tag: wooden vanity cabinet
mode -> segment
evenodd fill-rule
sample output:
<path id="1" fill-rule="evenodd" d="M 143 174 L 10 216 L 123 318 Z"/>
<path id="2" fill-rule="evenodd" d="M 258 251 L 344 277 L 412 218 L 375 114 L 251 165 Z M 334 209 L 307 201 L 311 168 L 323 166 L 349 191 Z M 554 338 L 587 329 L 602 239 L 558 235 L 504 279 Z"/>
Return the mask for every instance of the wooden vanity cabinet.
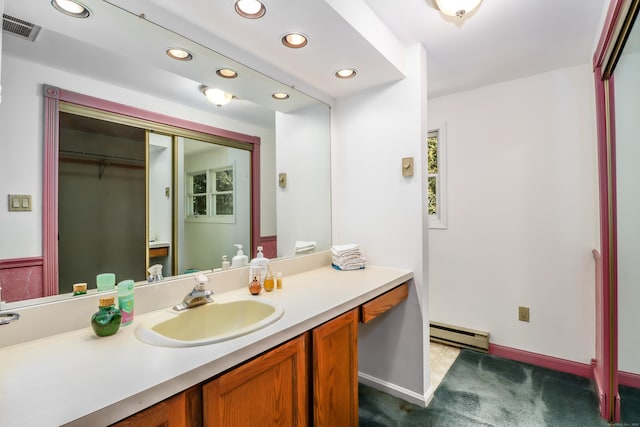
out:
<path id="1" fill-rule="evenodd" d="M 204 383 L 157 404 L 114 425 L 117 426 L 212 426 L 216 427 L 259 426 L 292 426 L 345 427 L 358 425 L 358 322 L 367 323 L 408 298 L 408 283 L 405 283 L 267 352 Z"/>
<path id="2" fill-rule="evenodd" d="M 201 393 L 200 386 L 195 386 L 187 390 L 171 397 L 125 419 L 112 425 L 116 427 L 181 427 L 185 426 L 196 427 L 202 426 L 202 416 Z"/>
<path id="3" fill-rule="evenodd" d="M 203 418 L 204 426 L 218 427 L 255 426 L 308 426 L 308 390 L 307 353 L 309 334 L 305 333 L 224 374 L 202 386 L 203 402 Z"/>
<path id="4" fill-rule="evenodd" d="M 313 413 L 313 426 L 328 427 L 338 426 L 345 427 L 358 425 L 358 370 L 357 366 L 358 356 L 357 345 L 358 323 L 358 309 L 356 308 L 319 326 L 312 330 Z"/>

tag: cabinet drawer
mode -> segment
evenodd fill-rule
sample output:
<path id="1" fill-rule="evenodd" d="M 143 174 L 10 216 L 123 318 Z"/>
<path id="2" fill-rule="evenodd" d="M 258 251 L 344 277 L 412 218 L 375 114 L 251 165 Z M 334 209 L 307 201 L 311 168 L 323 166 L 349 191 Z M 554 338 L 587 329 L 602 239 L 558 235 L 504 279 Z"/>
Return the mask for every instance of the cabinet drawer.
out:
<path id="1" fill-rule="evenodd" d="M 408 282 L 407 282 L 363 304 L 360 309 L 360 321 L 363 323 L 367 323 L 401 302 L 407 299 L 408 295 Z"/>
<path id="2" fill-rule="evenodd" d="M 168 256 L 169 251 L 169 247 L 164 246 L 166 247 L 150 248 L 149 251 L 149 257 L 151 258 Z"/>

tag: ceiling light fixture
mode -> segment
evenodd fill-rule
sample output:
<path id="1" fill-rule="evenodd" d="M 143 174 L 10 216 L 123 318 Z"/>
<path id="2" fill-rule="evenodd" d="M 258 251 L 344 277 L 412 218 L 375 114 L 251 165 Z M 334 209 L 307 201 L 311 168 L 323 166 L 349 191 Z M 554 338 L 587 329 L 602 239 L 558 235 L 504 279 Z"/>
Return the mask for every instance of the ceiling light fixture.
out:
<path id="1" fill-rule="evenodd" d="M 272 98 L 273 98 L 277 100 L 285 100 L 290 98 L 289 94 L 282 92 L 277 92 L 272 94 Z"/>
<path id="2" fill-rule="evenodd" d="M 201 92 L 205 95 L 210 102 L 219 107 L 228 104 L 234 97 L 234 95 L 223 91 L 224 90 L 214 88 L 210 88 L 205 85 L 201 85 L 200 88 Z"/>
<path id="3" fill-rule="evenodd" d="M 85 6 L 79 2 L 70 0 L 51 0 L 51 3 L 54 8 L 60 12 L 72 17 L 81 18 L 86 18 L 90 16 L 90 10 Z"/>
<path id="4" fill-rule="evenodd" d="M 437 6 L 442 13 L 449 16 L 455 16 L 461 18 L 472 11 L 480 4 L 482 0 L 434 0 Z"/>
<path id="5" fill-rule="evenodd" d="M 235 71 L 229 68 L 221 68 L 216 70 L 216 74 L 220 77 L 228 79 L 233 79 L 238 77 L 238 73 Z"/>
<path id="6" fill-rule="evenodd" d="M 193 55 L 188 51 L 184 49 L 180 48 L 170 48 L 165 51 L 166 53 L 170 58 L 182 61 L 189 61 L 193 59 Z"/>
<path id="7" fill-rule="evenodd" d="M 355 69 L 342 69 L 335 72 L 335 76 L 338 78 L 343 79 L 347 79 L 352 78 L 356 76 L 357 72 Z"/>
<path id="8" fill-rule="evenodd" d="M 266 12 L 266 8 L 263 3 L 257 0 L 237 0 L 235 3 L 235 11 L 241 16 L 248 19 L 256 19 L 260 18 L 264 16 Z"/>
<path id="9" fill-rule="evenodd" d="M 301 33 L 288 33 L 283 36 L 281 40 L 284 45 L 290 48 L 302 48 L 308 44 L 308 37 Z"/>

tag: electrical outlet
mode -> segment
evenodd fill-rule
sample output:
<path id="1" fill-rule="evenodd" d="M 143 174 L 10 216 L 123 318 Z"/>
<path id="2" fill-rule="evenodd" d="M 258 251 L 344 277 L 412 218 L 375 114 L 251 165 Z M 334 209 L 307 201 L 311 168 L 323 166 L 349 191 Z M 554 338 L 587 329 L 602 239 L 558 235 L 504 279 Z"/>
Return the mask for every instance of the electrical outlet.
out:
<path id="1" fill-rule="evenodd" d="M 529 322 L 529 307 L 519 306 L 518 309 L 518 317 L 519 321 Z"/>

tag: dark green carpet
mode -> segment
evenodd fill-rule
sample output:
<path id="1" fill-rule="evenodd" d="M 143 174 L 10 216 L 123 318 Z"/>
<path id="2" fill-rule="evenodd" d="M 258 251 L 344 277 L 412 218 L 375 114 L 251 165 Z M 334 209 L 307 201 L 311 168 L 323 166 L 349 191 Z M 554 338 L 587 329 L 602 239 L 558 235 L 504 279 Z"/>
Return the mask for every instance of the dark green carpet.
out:
<path id="1" fill-rule="evenodd" d="M 621 422 L 614 425 L 627 426 L 640 426 L 640 389 L 623 386 L 619 386 L 619 392 L 621 404 Z"/>
<path id="2" fill-rule="evenodd" d="M 416 406 L 361 384 L 359 393 L 360 405 L 359 418 L 361 427 L 425 426 L 460 427 L 475 426 L 508 427 L 572 427 L 609 426 L 599 417 L 594 389 L 590 380 L 580 377 L 463 349 L 435 392 L 433 400 L 427 408 Z"/>

